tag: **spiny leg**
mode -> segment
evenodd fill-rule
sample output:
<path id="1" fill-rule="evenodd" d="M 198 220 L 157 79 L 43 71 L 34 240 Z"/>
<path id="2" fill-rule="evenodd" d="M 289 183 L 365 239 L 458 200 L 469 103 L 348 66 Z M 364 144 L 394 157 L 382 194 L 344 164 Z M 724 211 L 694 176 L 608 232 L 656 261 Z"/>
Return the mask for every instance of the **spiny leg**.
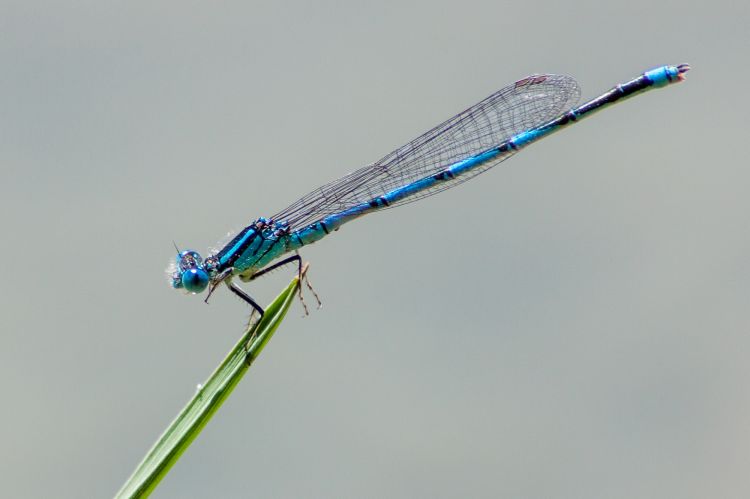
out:
<path id="1" fill-rule="evenodd" d="M 209 286 L 209 290 L 204 302 L 207 304 L 210 297 L 219 285 L 224 281 L 230 277 L 233 269 L 229 268 L 225 270 L 214 279 L 212 281 L 211 285 Z"/>
<path id="2" fill-rule="evenodd" d="M 258 322 L 263 319 L 264 311 L 251 297 L 235 284 L 231 282 L 231 278 L 229 278 L 224 281 L 233 293 L 234 293 L 247 303 L 251 305 L 252 309 L 251 313 L 248 319 L 248 323 L 247 327 L 249 330 L 252 326 L 254 316 L 257 310 L 259 314 Z M 256 329 L 243 347 L 247 354 L 248 349 L 255 339 L 258 331 Z"/>
<path id="3" fill-rule="evenodd" d="M 214 279 L 209 288 L 208 294 L 204 300 L 207 304 L 210 297 L 219 285 L 223 282 L 229 287 L 231 291 L 251 306 L 253 310 L 249 318 L 249 323 L 251 322 L 255 311 L 259 312 L 261 318 L 263 317 L 264 311 L 249 295 L 231 281 L 231 277 L 233 270 L 231 267 L 226 269 Z"/>
<path id="4" fill-rule="evenodd" d="M 227 279 L 223 282 L 225 282 L 231 291 L 247 303 L 255 310 L 260 314 L 260 318 L 262 318 L 264 314 L 264 310 L 245 292 L 231 281 L 231 279 Z"/>
<path id="5" fill-rule="evenodd" d="M 261 270 L 252 276 L 252 279 L 254 279 L 288 264 L 296 262 L 298 267 L 298 276 L 301 276 L 302 270 L 302 260 L 299 254 L 296 254 Z M 303 307 L 305 316 L 309 315 L 308 309 L 302 295 L 301 286 L 298 286 L 298 292 L 301 303 Z"/>
<path id="6" fill-rule="evenodd" d="M 322 303 L 319 297 L 313 288 L 309 280 L 307 273 L 305 273 L 304 276 L 304 280 L 307 287 L 311 293 L 312 293 L 316 300 L 318 305 L 317 307 L 319 310 L 322 306 Z"/>
<path id="7" fill-rule="evenodd" d="M 302 269 L 302 260 L 299 254 L 296 254 L 272 265 L 270 265 L 253 274 L 249 280 L 253 280 L 261 276 L 278 268 L 290 264 L 288 263 L 297 262 L 298 268 L 298 275 L 301 275 Z"/>
<path id="8" fill-rule="evenodd" d="M 269 272 L 291 263 L 296 262 L 298 267 L 298 277 L 304 280 L 308 288 L 312 293 L 316 299 L 319 309 L 322 305 L 321 300 L 317 294 L 313 289 L 305 272 L 303 277 L 302 264 L 302 260 L 300 255 L 297 252 L 295 255 L 262 269 L 251 276 L 250 280 L 253 280 Z M 304 310 L 305 315 L 309 315 L 309 312 L 302 294 L 301 284 L 298 288 L 299 298 Z"/>

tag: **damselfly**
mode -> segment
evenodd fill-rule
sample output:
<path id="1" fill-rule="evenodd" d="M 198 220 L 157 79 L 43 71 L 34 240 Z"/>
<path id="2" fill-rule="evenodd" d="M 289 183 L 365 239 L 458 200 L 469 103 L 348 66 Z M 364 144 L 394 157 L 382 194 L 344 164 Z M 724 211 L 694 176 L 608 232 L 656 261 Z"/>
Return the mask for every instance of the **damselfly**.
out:
<path id="1" fill-rule="evenodd" d="M 455 186 L 485 171 L 511 156 L 526 146 L 608 106 L 644 91 L 682 81 L 690 66 L 684 64 L 676 66 L 664 66 L 649 71 L 580 106 L 573 108 L 580 96 L 579 86 L 570 76 L 548 74 L 528 76 L 500 90 L 373 163 L 313 191 L 270 218 L 261 217 L 253 221 L 217 252 L 204 259 L 194 250 L 178 251 L 176 262 L 168 270 L 172 286 L 196 294 L 210 286 L 209 295 L 222 282 L 262 315 L 264 310 L 231 279 L 236 276 L 246 283 L 282 265 L 296 263 L 301 272 L 301 259 L 296 250 L 321 239 L 346 223 L 365 214 L 405 204 Z"/>

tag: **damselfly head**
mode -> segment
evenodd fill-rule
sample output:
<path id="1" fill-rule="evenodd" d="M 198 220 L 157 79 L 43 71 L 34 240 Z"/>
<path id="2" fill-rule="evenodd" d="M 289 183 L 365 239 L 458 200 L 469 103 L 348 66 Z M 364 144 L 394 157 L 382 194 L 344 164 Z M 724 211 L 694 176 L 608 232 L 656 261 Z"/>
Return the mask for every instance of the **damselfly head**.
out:
<path id="1" fill-rule="evenodd" d="M 194 294 L 202 292 L 207 286 L 209 282 L 209 275 L 204 266 L 203 258 L 196 252 L 191 250 L 187 250 L 178 253 L 176 257 L 176 265 L 172 268 L 171 279 L 172 287 L 176 289 L 183 289 L 188 292 Z"/>

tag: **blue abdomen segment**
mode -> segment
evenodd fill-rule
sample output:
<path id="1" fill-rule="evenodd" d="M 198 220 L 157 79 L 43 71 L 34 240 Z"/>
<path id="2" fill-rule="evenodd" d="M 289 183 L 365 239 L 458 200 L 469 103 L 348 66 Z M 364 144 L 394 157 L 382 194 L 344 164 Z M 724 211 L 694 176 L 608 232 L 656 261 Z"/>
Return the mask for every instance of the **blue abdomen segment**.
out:
<path id="1" fill-rule="evenodd" d="M 641 93 L 652 88 L 660 88 L 672 83 L 676 83 L 684 79 L 684 73 L 689 70 L 689 66 L 685 64 L 678 66 L 664 66 L 645 72 L 638 77 L 630 81 L 616 86 L 606 93 L 567 112 L 555 119 L 536 128 L 519 133 L 508 141 L 508 145 L 513 149 L 518 150 L 542 138 L 566 127 L 596 112 L 620 101 Z"/>
<path id="2" fill-rule="evenodd" d="M 681 75 L 685 72 L 679 67 L 671 66 L 664 66 L 646 72 L 642 75 L 650 81 L 653 86 L 658 87 L 662 87 L 672 83 L 680 81 L 682 79 Z"/>
<path id="3" fill-rule="evenodd" d="M 492 160 L 496 160 L 502 152 L 499 148 L 492 148 L 478 155 L 467 158 L 452 165 L 439 173 L 423 178 L 405 186 L 393 190 L 366 203 L 362 203 L 340 213 L 329 216 L 303 229 L 294 232 L 290 235 L 289 242 L 291 249 L 297 249 L 304 245 L 311 244 L 321 239 L 347 222 L 371 212 L 385 208 L 401 200 L 434 187 L 438 183 L 452 180 L 460 175 L 469 171 Z"/>
<path id="4" fill-rule="evenodd" d="M 390 191 L 385 194 L 336 214 L 330 215 L 317 222 L 290 234 L 288 243 L 291 250 L 316 242 L 345 223 L 368 213 L 382 209 L 434 187 L 437 183 L 451 181 L 472 170 L 502 161 L 524 147 L 543 138 L 619 101 L 652 88 L 656 88 L 680 81 L 690 66 L 664 66 L 646 72 L 631 81 L 618 85 L 606 93 L 573 109 L 550 121 L 539 126 L 519 133 L 507 140 L 477 155 L 469 157 L 448 166 L 439 172 Z"/>

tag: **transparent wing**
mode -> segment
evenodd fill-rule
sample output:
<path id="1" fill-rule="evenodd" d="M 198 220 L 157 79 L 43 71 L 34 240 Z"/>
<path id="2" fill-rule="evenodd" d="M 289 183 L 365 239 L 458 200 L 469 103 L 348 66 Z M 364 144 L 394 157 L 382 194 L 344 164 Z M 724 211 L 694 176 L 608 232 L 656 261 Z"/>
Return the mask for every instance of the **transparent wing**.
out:
<path id="1" fill-rule="evenodd" d="M 500 90 L 375 162 L 316 189 L 274 216 L 275 220 L 286 221 L 292 229 L 301 228 L 328 216 L 381 196 L 394 189 L 439 172 L 457 161 L 473 156 L 498 145 L 521 132 L 541 125 L 557 117 L 577 103 L 581 92 L 575 80 L 567 75 L 531 75 Z M 485 164 L 450 181 L 438 183 L 435 187 L 394 203 L 391 207 L 417 200 L 455 186 L 490 168 L 505 158 Z"/>

